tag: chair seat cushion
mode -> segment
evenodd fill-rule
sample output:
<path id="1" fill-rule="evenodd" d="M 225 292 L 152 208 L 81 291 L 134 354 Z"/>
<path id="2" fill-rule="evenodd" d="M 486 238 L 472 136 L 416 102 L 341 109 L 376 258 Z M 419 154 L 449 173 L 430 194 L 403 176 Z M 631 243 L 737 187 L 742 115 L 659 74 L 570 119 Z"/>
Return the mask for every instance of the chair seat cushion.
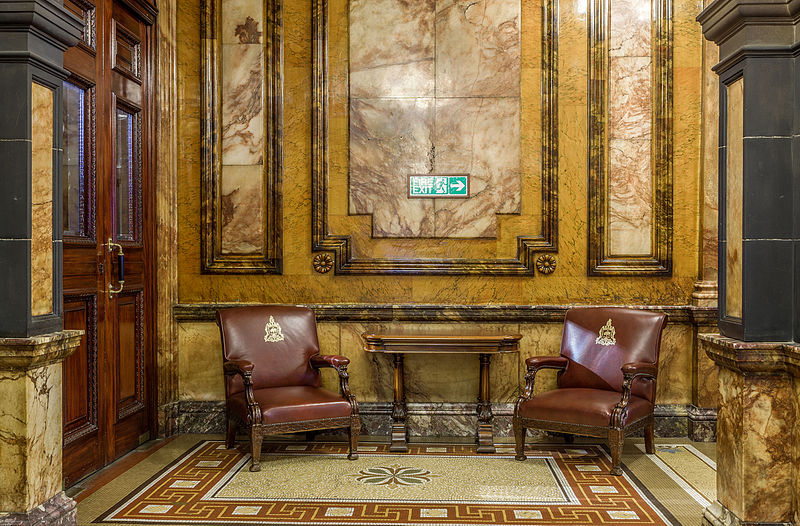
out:
<path id="1" fill-rule="evenodd" d="M 351 413 L 351 407 L 349 402 L 339 394 L 320 388 L 308 386 L 287 386 L 260 389 L 254 390 L 254 395 L 262 411 L 262 424 L 271 424 L 297 422 L 329 418 L 348 417 Z M 228 408 L 231 412 L 249 424 L 250 420 L 244 393 L 238 393 L 229 397 L 227 402 Z"/>
<path id="2" fill-rule="evenodd" d="M 520 405 L 519 412 L 520 417 L 561 423 L 576 424 L 603 427 L 610 427 L 611 417 L 614 407 L 620 402 L 622 394 L 618 392 L 597 389 L 577 388 L 559 388 L 536 396 Z M 626 415 L 623 420 L 623 427 L 631 424 L 653 412 L 653 405 L 648 400 L 635 396 L 631 396 Z"/>

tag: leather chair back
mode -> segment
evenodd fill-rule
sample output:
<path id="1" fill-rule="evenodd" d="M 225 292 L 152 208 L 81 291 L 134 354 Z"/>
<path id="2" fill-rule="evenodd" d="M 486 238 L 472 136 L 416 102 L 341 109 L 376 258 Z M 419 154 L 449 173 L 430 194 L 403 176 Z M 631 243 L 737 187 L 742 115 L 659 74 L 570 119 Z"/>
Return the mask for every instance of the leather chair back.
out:
<path id="1" fill-rule="evenodd" d="M 666 314 L 623 308 L 591 308 L 571 308 L 566 315 L 563 331 L 560 355 L 570 359 L 567 368 L 558 378 L 558 386 L 565 388 L 592 388 L 621 392 L 623 380 L 621 365 L 632 362 L 646 362 L 658 365 L 661 335 L 666 323 Z M 655 395 L 655 381 L 639 377 L 632 385 L 632 394 L 653 402 Z M 605 340 L 597 342 L 609 319 L 614 329 L 613 338 L 608 338 L 610 331 L 604 330 Z"/>
<path id="2" fill-rule="evenodd" d="M 253 378 L 254 389 L 303 385 L 320 387 L 320 373 L 309 365 L 310 356 L 320 353 L 314 312 L 306 307 L 283 306 L 256 306 L 226 309 L 217 311 L 217 321 L 221 331 L 223 358 L 227 360 L 246 360 L 254 363 Z M 237 376 L 226 378 L 226 394 L 230 395 L 243 391 L 242 380 Z M 270 316 L 274 320 L 274 324 L 270 323 Z"/>

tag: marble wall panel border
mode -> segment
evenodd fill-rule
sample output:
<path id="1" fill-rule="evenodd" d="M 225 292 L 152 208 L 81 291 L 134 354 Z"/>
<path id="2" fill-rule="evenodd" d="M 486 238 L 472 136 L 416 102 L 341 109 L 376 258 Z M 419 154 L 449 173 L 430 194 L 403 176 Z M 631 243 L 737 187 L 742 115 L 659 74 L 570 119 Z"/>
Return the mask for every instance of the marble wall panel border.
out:
<path id="1" fill-rule="evenodd" d="M 371 304 L 304 304 L 314 310 L 318 322 L 391 322 L 395 321 L 442 322 L 512 322 L 527 323 L 540 322 L 563 323 L 564 317 L 570 305 L 429 305 L 422 304 L 404 305 Z M 627 307 L 666 313 L 669 323 L 689 323 L 693 325 L 715 325 L 717 321 L 717 308 L 686 305 L 631 306 L 625 305 Z M 216 303 L 214 304 L 176 304 L 173 308 L 173 315 L 176 321 L 216 321 L 216 310 L 249 305 L 242 303 Z"/>
<path id="2" fill-rule="evenodd" d="M 650 254 L 630 256 L 613 254 L 610 244 L 608 178 L 608 157 L 609 152 L 608 113 L 610 99 L 609 78 L 610 3 L 615 0 L 591 0 L 589 8 L 589 190 L 588 195 L 589 215 L 588 276 L 626 276 L 635 275 L 668 276 L 672 273 L 673 184 L 672 89 L 673 68 L 672 57 L 673 40 L 672 19 L 672 0 L 652 0 L 651 65 L 651 117 L 652 127 L 651 134 L 652 212 L 651 220 L 652 228 Z"/>
<path id="3" fill-rule="evenodd" d="M 558 0 L 544 0 L 542 12 L 542 114 L 541 215 L 541 234 L 517 236 L 517 257 L 500 259 L 398 258 L 374 258 L 354 257 L 351 235 L 331 233 L 328 221 L 328 182 L 329 178 L 328 103 L 328 0 L 313 0 L 312 27 L 313 106 L 312 115 L 312 251 L 333 252 L 335 274 L 407 274 L 452 275 L 478 274 L 489 275 L 534 275 L 536 267 L 536 253 L 558 251 L 558 76 L 557 69 L 558 47 Z"/>
<path id="4" fill-rule="evenodd" d="M 263 234 L 253 250 L 242 253 L 223 249 L 223 202 L 222 187 L 223 153 L 222 146 L 223 101 L 222 49 L 223 45 L 222 24 L 222 0 L 204 0 L 203 5 L 202 61 L 202 112 L 202 191 L 201 256 L 203 273 L 220 274 L 244 274 L 249 273 L 282 274 L 282 152 L 283 148 L 282 39 L 282 5 L 280 0 L 266 0 L 263 5 L 263 16 L 259 24 L 263 71 L 263 91 L 261 99 L 263 122 L 263 148 L 260 161 L 253 166 L 261 170 L 262 180 L 255 186 L 260 186 L 261 225 L 251 225 Z"/>

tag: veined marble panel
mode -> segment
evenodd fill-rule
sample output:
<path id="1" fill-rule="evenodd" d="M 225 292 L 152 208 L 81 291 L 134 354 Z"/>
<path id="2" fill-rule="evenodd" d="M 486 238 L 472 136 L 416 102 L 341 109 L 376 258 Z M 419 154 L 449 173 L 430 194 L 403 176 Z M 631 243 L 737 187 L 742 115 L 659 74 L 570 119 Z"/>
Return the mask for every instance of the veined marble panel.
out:
<path id="1" fill-rule="evenodd" d="M 411 173 L 427 173 L 431 171 L 433 162 L 434 98 L 413 98 L 409 99 L 355 99 L 351 101 L 350 130 L 350 214 L 373 214 L 373 235 L 377 237 L 430 237 L 434 234 L 433 217 L 433 199 L 407 199 L 407 175 Z"/>
<path id="2" fill-rule="evenodd" d="M 222 171 L 221 184 L 222 254 L 240 254 L 261 253 L 263 249 L 263 168 L 260 164 L 251 166 L 223 166 Z"/>
<path id="3" fill-rule="evenodd" d="M 31 88 L 32 94 L 31 139 L 31 306 L 31 315 L 36 316 L 53 312 L 53 147 L 53 117 L 54 103 L 52 90 L 40 84 L 33 83 Z"/>
<path id="4" fill-rule="evenodd" d="M 520 107 L 518 98 L 437 98 L 436 103 L 436 147 L 435 168 L 438 173 L 470 173 L 470 197 L 466 199 L 435 199 L 435 237 L 497 237 L 497 213 L 519 213 L 521 204 L 520 151 Z"/>
<path id="5" fill-rule="evenodd" d="M 263 163 L 264 120 L 263 103 L 263 80 L 264 76 L 263 53 L 260 36 L 255 33 L 257 24 L 250 24 L 250 32 L 242 36 L 247 43 L 225 44 L 221 45 L 222 59 L 222 165 L 259 165 Z"/>
<path id="6" fill-rule="evenodd" d="M 487 96 L 520 96 L 520 0 L 439 0 L 436 4 L 436 97 Z"/>
<path id="7" fill-rule="evenodd" d="M 610 253 L 616 255 L 647 255 L 651 253 L 652 243 L 651 229 L 652 225 L 652 204 L 651 141 L 647 139 L 610 139 L 608 147 L 609 172 L 608 177 L 608 219 L 610 227 L 609 237 Z"/>
<path id="8" fill-rule="evenodd" d="M 372 214 L 372 237 L 497 238 L 497 214 L 520 214 L 521 201 L 520 146 L 520 4 L 518 0 L 411 0 L 403 2 L 352 0 L 349 7 L 350 91 L 350 151 L 349 214 Z M 464 173 L 471 175 L 469 199 L 409 199 L 407 185 L 409 174 L 436 174 Z"/>
<path id="9" fill-rule="evenodd" d="M 608 168 L 607 198 L 608 206 L 608 242 L 610 255 L 645 256 L 652 254 L 653 198 L 652 148 L 652 71 L 651 2 L 638 0 L 614 0 L 609 3 L 609 41 L 607 134 L 608 138 L 607 158 Z"/>
<path id="10" fill-rule="evenodd" d="M 743 79 L 740 78 L 727 87 L 727 111 L 726 170 L 725 178 L 726 184 L 725 220 L 726 234 L 725 314 L 731 317 L 742 318 L 742 261 L 743 235 L 742 231 L 743 203 Z"/>
<path id="11" fill-rule="evenodd" d="M 356 98 L 395 97 L 433 97 L 435 88 L 434 67 L 435 34 L 434 29 L 435 0 L 409 0 L 401 2 L 394 0 L 350 0 L 350 96 Z"/>

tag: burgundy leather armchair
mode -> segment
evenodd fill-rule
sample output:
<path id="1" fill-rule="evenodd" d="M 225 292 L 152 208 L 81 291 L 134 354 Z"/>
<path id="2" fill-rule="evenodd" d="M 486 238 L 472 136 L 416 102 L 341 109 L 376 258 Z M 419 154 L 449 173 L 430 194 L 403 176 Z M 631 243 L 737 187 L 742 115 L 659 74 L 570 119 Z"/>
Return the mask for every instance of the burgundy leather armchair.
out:
<path id="1" fill-rule="evenodd" d="M 653 414 L 661 336 L 666 323 L 666 315 L 647 311 L 619 308 L 572 308 L 566 313 L 559 356 L 527 358 L 526 388 L 516 402 L 513 421 L 516 444 L 516 460 L 525 460 L 524 447 L 526 428 L 532 428 L 565 434 L 569 441 L 573 435 L 608 438 L 612 457 L 612 474 L 621 475 L 620 458 L 625 435 L 643 428 L 647 453 L 653 454 L 654 426 Z M 558 370 L 557 388 L 533 397 L 535 377 L 540 369 Z"/>
<path id="2" fill-rule="evenodd" d="M 288 306 L 258 306 L 233 308 L 217 311 L 217 321 L 221 332 L 225 381 L 227 430 L 225 443 L 229 449 L 234 447 L 237 423 L 243 424 L 249 431 L 252 451 L 251 471 L 259 471 L 261 446 L 263 435 L 348 427 L 350 443 L 349 459 L 356 459 L 360 421 L 356 400 L 349 390 L 348 357 L 320 355 L 314 312 L 308 308 Z M 338 372 L 341 395 L 320 387 L 320 368 L 333 368 Z"/>

